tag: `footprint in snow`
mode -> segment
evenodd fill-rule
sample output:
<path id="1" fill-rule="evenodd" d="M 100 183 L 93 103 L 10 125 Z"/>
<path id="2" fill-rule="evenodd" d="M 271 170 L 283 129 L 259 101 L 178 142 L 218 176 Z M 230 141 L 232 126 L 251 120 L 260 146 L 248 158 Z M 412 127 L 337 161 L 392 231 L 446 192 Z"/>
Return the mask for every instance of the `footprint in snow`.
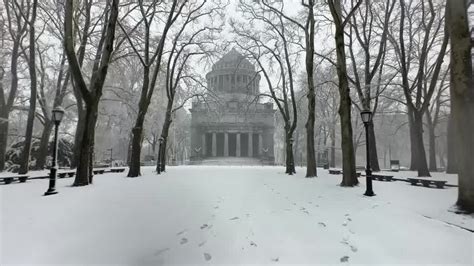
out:
<path id="1" fill-rule="evenodd" d="M 349 258 L 349 256 L 344 256 L 340 258 L 340 262 L 348 262 Z"/>
<path id="2" fill-rule="evenodd" d="M 257 246 L 257 244 L 255 242 L 251 241 L 250 244 L 252 246 L 258 247 Z"/>
<path id="3" fill-rule="evenodd" d="M 359 251 L 358 250 L 356 246 L 350 245 L 351 251 L 355 253 L 355 252 Z"/>
<path id="4" fill-rule="evenodd" d="M 205 245 L 206 243 L 206 241 L 204 241 L 200 243 L 199 242 L 198 246 L 201 247 Z"/>
<path id="5" fill-rule="evenodd" d="M 203 254 L 206 261 L 208 261 L 212 259 L 212 257 L 209 253 L 205 253 Z"/>
<path id="6" fill-rule="evenodd" d="M 317 224 L 323 227 L 326 227 L 326 224 L 323 222 L 320 222 Z"/>
<path id="7" fill-rule="evenodd" d="M 238 217 L 234 217 L 229 220 L 236 220 L 240 218 Z"/>
<path id="8" fill-rule="evenodd" d="M 183 230 L 177 233 L 176 235 L 178 235 L 178 236 L 183 234 L 188 230 L 186 229 L 184 230 Z"/>
<path id="9" fill-rule="evenodd" d="M 188 241 L 188 239 L 186 238 L 182 238 L 180 242 L 181 245 L 186 244 Z"/>
<path id="10" fill-rule="evenodd" d="M 347 221 L 344 221 L 342 225 L 345 226 L 347 226 Z"/>
<path id="11" fill-rule="evenodd" d="M 169 248 L 165 248 L 163 249 L 158 250 L 153 254 L 156 256 L 160 255 L 164 253 L 169 250 L 171 249 Z"/>
<path id="12" fill-rule="evenodd" d="M 277 258 L 279 257 L 275 258 L 270 259 L 274 262 L 279 262 L 279 258 Z"/>
<path id="13" fill-rule="evenodd" d="M 208 228 L 208 225 L 207 224 L 204 224 L 199 228 L 202 229 Z"/>

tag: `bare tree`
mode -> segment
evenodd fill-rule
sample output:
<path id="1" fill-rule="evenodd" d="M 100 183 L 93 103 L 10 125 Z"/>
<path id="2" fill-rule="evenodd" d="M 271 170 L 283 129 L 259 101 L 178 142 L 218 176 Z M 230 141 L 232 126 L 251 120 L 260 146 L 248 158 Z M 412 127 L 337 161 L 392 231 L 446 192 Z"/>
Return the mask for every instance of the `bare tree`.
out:
<path id="1" fill-rule="evenodd" d="M 232 23 L 234 31 L 242 40 L 235 42 L 244 50 L 256 61 L 265 78 L 270 94 L 261 94 L 258 96 L 266 96 L 273 99 L 283 120 L 284 127 L 285 149 L 285 157 L 286 173 L 291 175 L 296 173 L 295 167 L 294 150 L 293 144 L 294 140 L 294 133 L 296 129 L 298 120 L 297 101 L 295 94 L 295 81 L 293 75 L 295 69 L 294 62 L 299 58 L 290 45 L 297 42 L 295 34 L 292 34 L 281 16 L 276 16 L 274 12 L 266 15 L 265 8 L 254 6 L 241 1 L 240 8 L 244 14 L 252 21 L 257 21 L 261 22 L 265 25 L 263 30 L 251 31 L 246 24 L 242 24 Z M 276 85 L 273 80 L 271 68 L 274 68 L 278 82 Z M 247 43 L 250 42 L 249 47 L 245 47 L 239 43 Z M 264 55 L 268 55 L 266 59 Z"/>
<path id="2" fill-rule="evenodd" d="M 306 71 L 307 93 L 306 95 L 308 99 L 308 117 L 306 125 L 306 157 L 307 161 L 306 168 L 306 177 L 317 177 L 316 159 L 315 144 L 314 140 L 315 136 L 314 128 L 315 120 L 315 100 L 314 71 L 314 61 L 315 45 L 314 41 L 315 31 L 315 19 L 314 10 L 316 6 L 316 0 L 300 1 L 305 10 L 304 12 L 305 18 L 304 23 L 299 22 L 298 20 L 290 17 L 283 12 L 283 1 L 279 8 L 277 8 L 272 4 L 265 0 L 261 2 L 268 10 L 282 17 L 289 22 L 296 26 L 304 32 L 305 67 Z"/>
<path id="3" fill-rule="evenodd" d="M 110 3 L 107 3 L 104 26 L 103 26 L 94 61 L 89 86 L 87 84 L 80 65 L 74 48 L 73 11 L 74 0 L 67 0 L 65 7 L 64 34 L 65 34 L 64 44 L 66 53 L 70 68 L 70 72 L 75 84 L 80 91 L 83 100 L 85 104 L 85 109 L 86 115 L 84 123 L 84 128 L 79 156 L 78 164 L 74 186 L 81 186 L 92 183 L 92 171 L 94 144 L 95 129 L 97 118 L 98 106 L 107 73 L 109 63 L 114 49 L 113 44 L 115 36 L 115 27 L 117 23 L 119 0 L 114 0 Z"/>
<path id="4" fill-rule="evenodd" d="M 429 170 L 433 172 L 438 170 L 436 156 L 437 155 L 436 148 L 437 138 L 436 134 L 437 128 L 443 118 L 442 116 L 442 112 L 445 106 L 449 99 L 446 93 L 449 87 L 445 82 L 448 76 L 449 68 L 446 68 L 440 82 L 440 86 L 437 86 L 433 104 L 432 104 L 425 110 L 426 116 L 426 122 L 428 130 L 429 144 Z M 425 80 L 424 90 L 424 94 L 428 93 L 428 83 L 427 85 L 428 78 L 424 78 Z"/>
<path id="5" fill-rule="evenodd" d="M 10 89 L 8 93 L 3 88 L 0 92 L 0 171 L 3 171 L 5 166 L 5 155 L 7 146 L 9 126 L 9 118 L 18 90 L 18 67 L 22 46 L 23 40 L 27 33 L 28 21 L 23 18 L 28 17 L 30 12 L 31 6 L 28 1 L 22 0 L 21 1 L 15 0 L 14 1 L 4 0 L 3 2 L 6 10 L 8 25 L 8 31 L 12 42 L 10 60 L 10 77 L 11 75 Z"/>
<path id="6" fill-rule="evenodd" d="M 219 6 L 207 10 L 203 10 L 205 1 L 194 6 L 191 6 L 189 11 L 185 12 L 185 20 L 177 33 L 173 38 L 172 47 L 168 57 L 166 71 L 166 87 L 167 104 L 165 113 L 165 117 L 160 137 L 163 141 L 161 145 L 160 163 L 156 165 L 162 167 L 158 172 L 165 171 L 167 152 L 167 147 L 169 131 L 172 121 L 172 116 L 175 112 L 183 107 L 184 102 L 174 108 L 176 95 L 179 87 L 181 83 L 189 84 L 189 82 L 194 82 L 195 78 L 191 72 L 196 70 L 190 67 L 191 61 L 193 57 L 200 56 L 207 54 L 205 50 L 204 44 L 211 42 L 211 36 L 202 36 L 203 34 L 213 30 L 213 29 L 206 26 L 190 31 L 189 34 L 185 34 L 188 26 L 198 22 L 199 18 L 206 16 L 210 16 Z"/>
<path id="7" fill-rule="evenodd" d="M 344 36 L 344 29 L 353 14 L 362 2 L 361 0 L 356 3 L 344 20 L 342 16 L 341 1 L 339 0 L 329 0 L 328 2 L 336 29 L 335 34 L 337 61 L 337 71 L 339 82 L 339 88 L 340 100 L 339 111 L 341 127 L 341 145 L 343 156 L 343 179 L 340 186 L 353 186 L 358 184 L 358 180 L 356 175 L 355 162 L 355 155 L 353 141 L 353 134 L 351 122 L 351 101 L 349 89 L 349 85 L 346 60 Z"/>
<path id="8" fill-rule="evenodd" d="M 140 23 L 144 23 L 144 33 L 140 38 L 142 43 L 133 42 L 132 37 L 120 22 L 119 25 L 126 36 L 129 43 L 135 53 L 139 58 L 143 69 L 143 80 L 140 99 L 138 105 L 138 112 L 135 124 L 132 130 L 132 142 L 130 168 L 128 173 L 128 177 L 136 177 L 141 175 L 140 170 L 140 163 L 141 149 L 143 137 L 143 128 L 146 114 L 148 110 L 155 87 L 158 75 L 161 68 L 161 62 L 168 32 L 173 24 L 180 15 L 184 7 L 188 2 L 187 0 L 181 1 L 174 0 L 169 7 L 164 1 L 159 4 L 157 0 L 153 0 L 150 4 L 146 1 L 140 0 L 137 4 L 141 18 Z M 151 34 L 152 24 L 155 19 L 158 12 L 157 7 L 162 5 L 165 10 L 161 10 L 167 14 L 167 18 L 157 46 L 154 50 L 151 46 L 154 41 Z M 143 45 L 143 49 L 138 47 Z"/>
<path id="9" fill-rule="evenodd" d="M 444 18 L 441 13 L 441 7 L 438 5 L 436 9 L 432 0 L 427 0 L 428 6 L 423 2 L 409 0 L 408 6 L 404 0 L 400 0 L 400 23 L 398 36 L 390 33 L 389 38 L 394 48 L 398 63 L 401 69 L 402 86 L 407 108 L 410 128 L 411 154 L 411 170 L 418 170 L 418 176 L 430 176 L 426 156 L 423 139 L 423 116 L 430 103 L 438 78 L 445 55 L 448 42 L 448 35 L 443 33 Z M 429 86 L 424 96 L 423 79 L 426 70 L 425 65 L 433 62 L 434 67 Z M 438 54 L 434 62 L 429 56 L 441 34 L 442 39 Z M 417 73 L 413 78 L 410 73 Z M 416 48 L 419 52 L 415 53 Z"/>
<path id="10" fill-rule="evenodd" d="M 35 46 L 36 42 L 35 29 L 35 24 L 37 13 L 37 8 L 38 4 L 37 0 L 34 0 L 31 7 L 31 17 L 28 22 L 29 30 L 29 47 L 28 66 L 30 78 L 30 92 L 29 107 L 25 137 L 24 145 L 21 157 L 20 163 L 19 174 L 26 174 L 29 169 L 29 161 L 30 157 L 31 145 L 33 134 L 33 129 L 35 117 L 36 110 L 37 92 L 37 85 L 36 62 L 36 50 Z M 25 20 L 27 19 L 25 16 Z"/>
<path id="11" fill-rule="evenodd" d="M 472 61 L 472 41 L 469 28 L 467 9 L 468 6 L 465 0 L 447 0 L 447 34 L 449 34 L 451 39 L 451 80 L 450 84 L 451 104 L 451 110 L 454 128 L 457 136 L 455 141 L 456 153 L 456 157 L 458 160 L 458 176 L 459 182 L 458 198 L 456 204 L 462 211 L 474 213 L 474 164 L 471 162 L 474 155 L 474 91 Z"/>
<path id="12" fill-rule="evenodd" d="M 378 99 L 380 92 L 373 90 L 380 88 L 380 84 L 375 84 L 374 79 L 377 74 L 382 76 L 383 60 L 385 56 L 388 30 L 390 23 L 390 18 L 396 2 L 395 0 L 383 1 L 374 1 L 366 0 L 348 22 L 350 24 L 348 49 L 352 65 L 353 78 L 349 79 L 356 90 L 360 104 L 359 109 L 371 110 L 374 116 L 376 114 Z M 377 152 L 375 133 L 373 123 L 369 123 L 370 158 L 371 166 L 373 171 L 380 171 Z M 356 60 L 356 46 L 353 42 L 354 34 L 356 41 L 362 52 L 362 64 Z M 375 53 L 373 53 L 374 43 L 377 45 Z M 381 28 L 381 32 L 376 31 L 377 28 Z"/>

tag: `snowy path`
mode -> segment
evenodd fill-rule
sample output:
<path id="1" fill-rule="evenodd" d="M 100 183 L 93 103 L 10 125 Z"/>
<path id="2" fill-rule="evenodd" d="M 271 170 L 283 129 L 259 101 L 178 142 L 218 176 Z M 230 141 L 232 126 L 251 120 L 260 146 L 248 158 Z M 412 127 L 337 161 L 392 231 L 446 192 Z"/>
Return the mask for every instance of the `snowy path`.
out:
<path id="1" fill-rule="evenodd" d="M 125 178 L 126 173 L 98 175 L 93 186 L 78 188 L 69 187 L 73 179 L 60 179 L 58 185 L 59 195 L 48 197 L 41 196 L 47 187 L 47 180 L 36 180 L 23 184 L 0 186 L 1 219 L 0 264 L 19 263 L 52 263 L 156 265 L 182 264 L 201 265 L 240 264 L 375 264 L 469 264 L 473 263 L 474 234 L 441 221 L 451 222 L 461 226 L 474 228 L 472 216 L 460 216 L 446 211 L 456 200 L 457 187 L 442 190 L 411 186 L 403 182 L 374 182 L 374 190 L 377 196 L 372 198 L 363 197 L 364 185 L 354 188 L 339 188 L 340 177 L 327 174 L 325 170 L 319 169 L 320 178 L 304 179 L 304 169 L 297 169 L 297 175 L 285 176 L 281 167 L 189 167 L 169 167 L 166 174 L 157 176 L 152 173 L 152 167 L 143 169 L 143 176 L 135 179 Z"/>

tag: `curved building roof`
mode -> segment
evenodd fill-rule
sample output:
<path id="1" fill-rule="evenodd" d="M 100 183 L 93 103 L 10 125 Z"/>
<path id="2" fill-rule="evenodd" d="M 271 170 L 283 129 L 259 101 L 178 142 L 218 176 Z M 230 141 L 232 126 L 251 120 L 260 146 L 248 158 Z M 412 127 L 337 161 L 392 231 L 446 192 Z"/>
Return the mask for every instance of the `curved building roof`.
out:
<path id="1" fill-rule="evenodd" d="M 213 65 L 212 70 L 217 70 L 230 68 L 235 69 L 244 69 L 253 70 L 255 69 L 253 65 L 242 55 L 233 48 L 232 49 Z"/>

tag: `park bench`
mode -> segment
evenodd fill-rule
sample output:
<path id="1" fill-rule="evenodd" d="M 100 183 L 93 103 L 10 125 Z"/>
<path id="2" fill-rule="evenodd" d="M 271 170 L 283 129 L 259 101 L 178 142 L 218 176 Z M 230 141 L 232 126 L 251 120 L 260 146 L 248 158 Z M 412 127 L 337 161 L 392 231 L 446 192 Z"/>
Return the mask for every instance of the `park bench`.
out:
<path id="1" fill-rule="evenodd" d="M 4 176 L 0 177 L 0 180 L 3 180 L 5 184 L 9 184 L 16 179 L 21 183 L 25 183 L 29 176 L 27 175 L 13 175 L 11 176 Z"/>
<path id="2" fill-rule="evenodd" d="M 329 169 L 329 174 L 337 175 L 342 174 L 342 170 L 340 169 Z"/>
<path id="3" fill-rule="evenodd" d="M 73 177 L 75 174 L 75 170 L 70 170 L 72 171 L 62 171 L 57 173 L 59 174 L 57 174 L 59 178 L 66 178 L 66 176 L 69 177 Z"/>
<path id="4" fill-rule="evenodd" d="M 393 180 L 393 176 L 388 175 L 376 174 L 372 174 L 372 178 L 373 180 L 384 181 L 391 181 Z"/>
<path id="5" fill-rule="evenodd" d="M 94 169 L 93 172 L 95 174 L 104 174 L 105 170 L 106 169 Z"/>
<path id="6" fill-rule="evenodd" d="M 111 167 L 110 172 L 114 173 L 118 173 L 126 171 L 125 170 L 125 168 L 112 168 Z"/>
<path id="7" fill-rule="evenodd" d="M 448 181 L 440 180 L 435 180 L 423 178 L 408 178 L 407 180 L 409 181 L 411 185 L 416 185 L 419 183 L 421 183 L 424 187 L 428 187 L 432 184 L 436 186 L 438 188 L 442 189 L 447 182 Z"/>

